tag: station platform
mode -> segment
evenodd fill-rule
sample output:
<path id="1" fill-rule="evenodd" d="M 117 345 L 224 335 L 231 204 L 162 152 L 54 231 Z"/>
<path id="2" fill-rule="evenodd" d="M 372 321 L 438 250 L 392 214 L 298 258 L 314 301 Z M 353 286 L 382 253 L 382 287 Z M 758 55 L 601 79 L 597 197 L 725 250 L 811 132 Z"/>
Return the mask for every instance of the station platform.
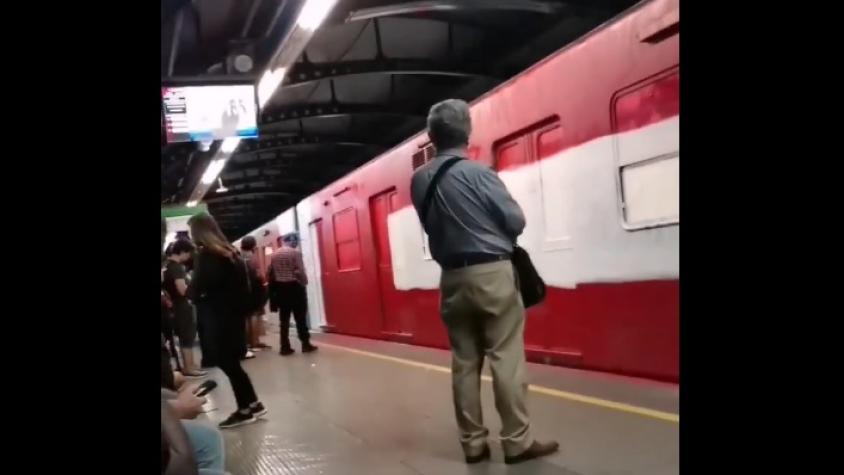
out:
<path id="1" fill-rule="evenodd" d="M 314 334 L 318 353 L 301 354 L 295 337 L 291 338 L 298 353 L 289 357 L 278 356 L 278 334 L 270 334 L 262 339 L 274 347 L 243 363 L 269 413 L 265 419 L 251 425 L 224 431 L 227 454 L 226 467 L 233 475 L 421 475 L 483 474 L 580 475 L 663 475 L 679 473 L 679 385 L 538 364 L 528 364 L 529 408 L 534 436 L 541 440 L 559 440 L 562 449 L 552 456 L 512 466 L 505 465 L 497 435 L 500 429 L 487 368 L 482 387 L 485 420 L 491 432 L 492 461 L 466 466 L 459 444 L 451 399 L 450 355 L 449 351 L 329 334 Z M 208 375 L 221 385 L 209 395 L 209 406 L 215 409 L 203 416 L 210 423 L 219 422 L 235 409 L 234 399 L 225 377 L 216 368 Z"/>

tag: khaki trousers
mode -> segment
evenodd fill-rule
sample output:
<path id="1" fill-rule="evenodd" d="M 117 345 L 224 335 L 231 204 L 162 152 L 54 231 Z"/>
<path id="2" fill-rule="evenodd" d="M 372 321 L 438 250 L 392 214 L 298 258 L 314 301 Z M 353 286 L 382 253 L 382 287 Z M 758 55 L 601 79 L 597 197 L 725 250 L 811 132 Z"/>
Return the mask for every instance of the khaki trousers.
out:
<path id="1" fill-rule="evenodd" d="M 452 354 L 453 399 L 460 438 L 465 454 L 471 456 L 481 454 L 490 431 L 484 426 L 480 395 L 481 374 L 485 356 L 488 357 L 492 374 L 496 408 L 502 421 L 501 443 L 506 456 L 520 455 L 533 443 L 526 405 L 527 384 L 525 377 L 524 325 L 525 313 L 520 294 L 517 290 L 511 261 L 501 261 L 452 270 L 443 270 L 441 278 L 441 314 L 448 331 Z"/>

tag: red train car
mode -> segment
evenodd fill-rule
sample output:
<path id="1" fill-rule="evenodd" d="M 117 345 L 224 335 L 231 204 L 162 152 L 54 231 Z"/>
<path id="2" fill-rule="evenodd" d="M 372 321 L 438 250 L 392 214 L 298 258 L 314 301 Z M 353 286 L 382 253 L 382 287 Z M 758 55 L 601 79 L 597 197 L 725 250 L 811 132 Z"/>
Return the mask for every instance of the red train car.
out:
<path id="1" fill-rule="evenodd" d="M 525 337 L 529 360 L 676 381 L 679 377 L 679 0 L 654 0 L 640 4 L 474 101 L 471 108 L 473 124 L 470 157 L 496 168 L 527 216 L 527 227 L 519 243 L 529 251 L 550 288 L 546 302 L 529 310 Z M 326 328 L 339 333 L 445 348 L 449 344 L 438 310 L 439 267 L 430 259 L 421 227 L 410 201 L 409 186 L 413 171 L 434 155 L 423 131 L 296 206 L 314 254 L 310 260 L 320 280 Z"/>

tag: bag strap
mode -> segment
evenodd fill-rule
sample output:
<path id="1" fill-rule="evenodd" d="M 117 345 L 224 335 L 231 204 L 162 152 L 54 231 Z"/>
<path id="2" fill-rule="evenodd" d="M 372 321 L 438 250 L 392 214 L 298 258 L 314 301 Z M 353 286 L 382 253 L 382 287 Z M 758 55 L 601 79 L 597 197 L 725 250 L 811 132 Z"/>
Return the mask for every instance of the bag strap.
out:
<path id="1" fill-rule="evenodd" d="M 423 227 L 427 218 L 428 212 L 438 183 L 444 174 L 454 165 L 459 161 L 465 158 L 458 156 L 453 156 L 444 162 L 435 173 L 426 191 L 421 210 L 420 215 Z"/>

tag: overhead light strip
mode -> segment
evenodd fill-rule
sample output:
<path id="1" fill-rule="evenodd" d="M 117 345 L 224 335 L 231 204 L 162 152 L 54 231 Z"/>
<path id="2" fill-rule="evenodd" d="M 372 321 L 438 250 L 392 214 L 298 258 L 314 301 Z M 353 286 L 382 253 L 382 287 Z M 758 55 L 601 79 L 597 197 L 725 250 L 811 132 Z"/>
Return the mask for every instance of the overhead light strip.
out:
<path id="1" fill-rule="evenodd" d="M 329 14 L 338 0 L 307 0 L 299 12 L 294 28 L 281 44 L 269 63 L 269 66 L 260 79 L 257 87 L 259 104 L 259 109 L 263 110 L 283 81 L 285 75 L 304 50 L 314 33 Z"/>

